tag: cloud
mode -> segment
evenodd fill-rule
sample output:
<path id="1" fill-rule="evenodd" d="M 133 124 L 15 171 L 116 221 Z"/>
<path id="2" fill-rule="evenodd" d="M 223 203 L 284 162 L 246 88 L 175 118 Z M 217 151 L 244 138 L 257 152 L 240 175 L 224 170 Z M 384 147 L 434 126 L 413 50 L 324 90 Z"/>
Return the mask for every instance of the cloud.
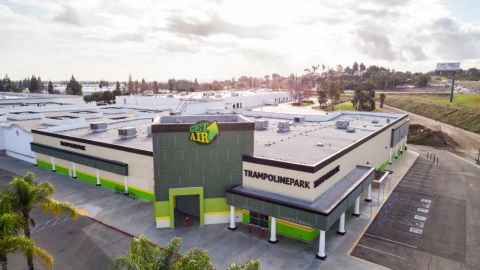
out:
<path id="1" fill-rule="evenodd" d="M 274 27 L 265 25 L 257 26 L 258 27 L 243 26 L 226 21 L 216 14 L 211 14 L 206 20 L 192 19 L 188 19 L 175 15 L 168 18 L 167 23 L 166 30 L 181 35 L 185 35 L 207 37 L 220 34 L 229 35 L 239 38 L 246 38 L 267 39 L 272 38 L 272 32 Z"/>
<path id="2" fill-rule="evenodd" d="M 446 17 L 447 18 L 442 18 L 434 22 L 431 26 L 432 31 L 430 35 L 428 36 L 435 45 L 435 50 L 438 55 L 444 58 L 455 60 L 473 59 L 480 57 L 480 28 L 463 25 L 459 22 L 453 19 Z"/>
<path id="3" fill-rule="evenodd" d="M 197 47 L 190 44 L 183 43 L 172 41 L 164 41 L 160 43 L 159 48 L 161 50 L 168 53 L 194 53 L 198 51 Z"/>
<path id="4" fill-rule="evenodd" d="M 354 45 L 363 53 L 375 59 L 394 61 L 397 57 L 396 54 L 392 48 L 392 44 L 387 36 L 381 32 L 377 31 L 362 29 L 357 29 L 355 34 L 357 38 Z"/>
<path id="5" fill-rule="evenodd" d="M 80 15 L 77 10 L 76 10 L 72 7 L 67 5 L 63 5 L 63 10 L 53 18 L 53 21 L 69 25 L 76 26 L 78 27 L 82 25 L 80 17 Z"/>
<path id="6" fill-rule="evenodd" d="M 145 35 L 141 33 L 137 32 L 133 32 L 131 33 L 123 33 L 117 34 L 108 39 L 111 41 L 120 42 L 144 42 L 145 40 Z"/>

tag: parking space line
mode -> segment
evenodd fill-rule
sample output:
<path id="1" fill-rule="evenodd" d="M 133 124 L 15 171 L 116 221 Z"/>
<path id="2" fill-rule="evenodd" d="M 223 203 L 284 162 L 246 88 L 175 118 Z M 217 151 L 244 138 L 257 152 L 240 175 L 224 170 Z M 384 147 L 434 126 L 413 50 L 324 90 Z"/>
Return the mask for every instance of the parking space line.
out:
<path id="1" fill-rule="evenodd" d="M 371 250 L 384 254 L 392 256 L 398 258 L 405 260 L 406 260 L 406 258 L 393 254 L 386 252 L 378 250 L 373 248 L 358 244 L 358 245 L 356 246 L 361 247 Z"/>
<path id="2" fill-rule="evenodd" d="M 418 249 L 416 248 L 418 247 L 414 246 L 404 243 L 389 239 L 374 235 L 366 233 L 364 235 L 374 238 L 380 239 L 385 241 L 398 244 L 412 248 Z"/>

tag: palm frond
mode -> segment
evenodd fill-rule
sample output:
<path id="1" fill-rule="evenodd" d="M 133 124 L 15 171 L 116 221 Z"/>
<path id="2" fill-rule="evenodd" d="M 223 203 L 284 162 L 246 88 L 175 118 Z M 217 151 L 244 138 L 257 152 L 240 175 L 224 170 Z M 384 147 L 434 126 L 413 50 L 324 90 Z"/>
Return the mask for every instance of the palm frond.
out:
<path id="1" fill-rule="evenodd" d="M 110 269 L 115 270 L 140 270 L 139 266 L 137 264 L 132 258 L 132 257 L 128 255 L 124 255 L 116 258 L 113 262 L 110 268 Z"/>
<path id="2" fill-rule="evenodd" d="M 70 214 L 71 217 L 75 219 L 78 215 L 77 211 L 75 209 L 72 204 L 63 202 L 60 202 L 54 199 L 50 198 L 46 198 L 41 202 L 40 206 L 45 212 L 49 212 L 53 213 L 55 217 L 58 217 L 60 214 L 65 213 Z"/>
<path id="3" fill-rule="evenodd" d="M 33 253 L 35 256 L 35 257 L 39 259 L 47 269 L 53 269 L 54 258 L 53 257 L 50 253 L 43 249 L 35 245 Z"/>
<path id="4" fill-rule="evenodd" d="M 158 269 L 172 269 L 179 258 L 179 252 L 181 244 L 181 238 L 175 237 L 160 251 L 160 257 L 159 257 L 157 265 L 158 265 Z"/>

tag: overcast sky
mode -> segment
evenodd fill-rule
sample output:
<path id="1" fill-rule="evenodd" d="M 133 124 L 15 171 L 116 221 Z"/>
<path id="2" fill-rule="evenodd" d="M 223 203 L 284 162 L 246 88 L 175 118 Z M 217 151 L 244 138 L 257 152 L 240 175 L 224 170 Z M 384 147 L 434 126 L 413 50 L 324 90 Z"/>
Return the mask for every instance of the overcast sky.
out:
<path id="1" fill-rule="evenodd" d="M 380 65 L 400 70 L 425 71 L 433 69 L 437 61 L 460 61 L 463 68 L 480 67 L 480 4 L 475 0 L 340 0 L 333 1 L 307 0 L 240 0 L 233 1 L 211 0 L 174 1 L 142 0 L 129 1 L 89 0 L 76 1 L 62 0 L 0 0 L 0 73 L 7 73 L 15 79 L 36 74 L 44 79 L 63 80 L 74 74 L 79 80 L 126 80 L 131 73 L 134 78 L 162 81 L 172 77 L 200 80 L 225 79 L 242 75 L 260 76 L 276 72 L 281 74 L 302 73 L 303 68 L 316 64 L 334 66 L 338 64 L 349 65 L 355 60 L 370 65 Z"/>

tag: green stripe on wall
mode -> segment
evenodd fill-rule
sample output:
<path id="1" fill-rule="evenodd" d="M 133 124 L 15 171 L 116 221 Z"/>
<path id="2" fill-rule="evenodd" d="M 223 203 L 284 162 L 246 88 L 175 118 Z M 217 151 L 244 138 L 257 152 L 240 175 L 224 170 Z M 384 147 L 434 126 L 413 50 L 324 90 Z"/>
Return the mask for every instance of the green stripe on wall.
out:
<path id="1" fill-rule="evenodd" d="M 137 189 L 129 186 L 129 193 L 136 197 L 149 201 L 153 201 L 154 197 L 153 193 L 150 193 L 143 191 Z M 113 182 L 112 180 L 104 178 L 100 178 L 101 185 L 107 188 L 115 190 L 123 193 L 124 189 L 124 185 L 119 185 Z M 88 173 L 76 170 L 77 179 L 85 181 L 92 184 L 96 184 L 97 180 L 96 181 L 96 176 Z M 37 160 L 37 164 L 39 167 L 46 168 L 51 170 L 52 166 L 51 163 L 41 160 Z M 56 165 L 56 171 L 61 174 L 69 175 L 67 167 Z"/>
<path id="2" fill-rule="evenodd" d="M 156 201 L 158 202 L 154 202 L 154 207 L 155 217 L 169 216 L 169 201 Z"/>
<path id="3" fill-rule="evenodd" d="M 206 213 L 211 212 L 222 212 L 229 211 L 230 209 L 228 204 L 227 203 L 226 198 L 206 198 L 204 199 L 205 205 L 205 211 Z"/>
<path id="4" fill-rule="evenodd" d="M 311 232 L 307 231 L 291 226 L 277 222 L 276 227 L 277 233 L 288 237 L 293 238 L 304 241 L 310 242 L 314 240 L 318 237 L 319 233 L 319 230 L 317 229 L 312 230 Z M 270 222 L 269 225 L 270 227 Z"/>
<path id="5" fill-rule="evenodd" d="M 37 159 L 37 166 L 43 168 L 45 168 L 51 170 L 52 168 L 52 167 L 51 163 L 49 163 L 45 161 Z"/>

